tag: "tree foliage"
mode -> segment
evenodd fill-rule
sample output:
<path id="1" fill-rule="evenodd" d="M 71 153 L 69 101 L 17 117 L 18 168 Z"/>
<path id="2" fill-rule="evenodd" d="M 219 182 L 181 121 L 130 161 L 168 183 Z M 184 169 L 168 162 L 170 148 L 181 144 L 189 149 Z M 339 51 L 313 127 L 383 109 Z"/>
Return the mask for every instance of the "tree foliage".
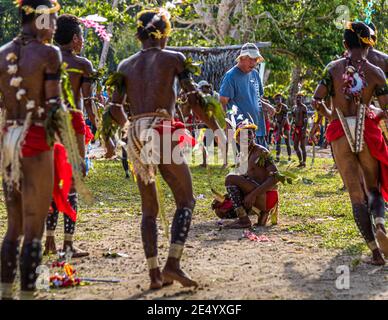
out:
<path id="1" fill-rule="evenodd" d="M 344 2 L 340 0 L 321 1 L 317 0 L 156 0 L 137 1 L 133 0 L 119 0 L 118 8 L 112 9 L 112 0 L 60 0 L 62 7 L 61 13 L 71 13 L 83 18 L 94 13 L 107 18 L 107 25 L 112 23 L 113 35 L 107 61 L 107 68 L 112 71 L 116 69 L 118 62 L 139 50 L 139 43 L 135 38 L 136 29 L 135 18 L 137 12 L 144 8 L 160 6 L 165 6 L 171 12 L 174 29 L 169 44 L 173 46 L 218 46 L 251 42 L 268 41 L 272 43 L 271 48 L 263 50 L 269 75 L 265 90 L 269 94 L 279 91 L 294 95 L 301 85 L 305 92 L 311 92 L 317 79 L 327 63 L 343 52 L 341 20 L 364 20 L 367 1 L 351 0 Z M 0 44 L 10 41 L 19 31 L 17 10 L 11 0 L 0 0 L 0 16 L 2 24 L 0 31 Z M 388 52 L 387 18 L 388 0 L 375 0 L 372 20 L 377 26 L 379 39 L 377 49 Z M 99 61 L 103 43 L 93 31 L 85 31 L 86 39 L 85 55 L 97 66 Z"/>

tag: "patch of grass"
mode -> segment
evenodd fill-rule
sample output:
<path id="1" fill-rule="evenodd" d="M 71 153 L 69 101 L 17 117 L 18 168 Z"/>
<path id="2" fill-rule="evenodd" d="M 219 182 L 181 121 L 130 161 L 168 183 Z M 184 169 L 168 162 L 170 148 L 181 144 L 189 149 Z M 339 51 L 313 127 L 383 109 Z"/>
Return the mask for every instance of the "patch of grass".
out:
<path id="1" fill-rule="evenodd" d="M 320 236 L 322 240 L 320 245 L 325 248 L 344 249 L 353 255 L 367 249 L 354 223 L 348 193 L 340 191 L 342 182 L 338 174 L 330 171 L 332 160 L 317 158 L 314 167 L 301 169 L 296 168 L 296 157 L 294 164 L 290 166 L 285 162 L 280 162 L 279 169 L 292 171 L 301 178 L 291 185 L 280 185 L 280 215 L 287 217 L 297 223 L 287 229 L 308 236 Z M 86 183 L 92 191 L 96 201 L 90 207 L 80 201 L 79 224 L 87 224 L 91 221 L 100 221 L 105 224 L 115 221 L 119 221 L 133 215 L 139 215 L 141 211 L 140 197 L 136 183 L 132 179 L 126 179 L 120 161 L 93 161 L 94 169 L 87 178 Z M 224 180 L 228 170 L 221 170 L 221 166 L 211 166 L 207 169 L 195 165 L 191 167 L 194 194 L 197 199 L 195 214 L 197 222 L 217 219 L 211 209 L 211 204 L 213 200 L 212 187 L 221 193 L 225 193 Z M 170 221 L 172 216 L 175 211 L 174 198 L 166 183 L 161 179 L 166 214 Z M 5 206 L 3 201 L 0 205 L 0 234 L 4 235 L 7 223 Z M 83 239 L 97 239 L 99 235 L 92 232 L 85 232 L 85 235 L 79 234 L 76 236 Z"/>

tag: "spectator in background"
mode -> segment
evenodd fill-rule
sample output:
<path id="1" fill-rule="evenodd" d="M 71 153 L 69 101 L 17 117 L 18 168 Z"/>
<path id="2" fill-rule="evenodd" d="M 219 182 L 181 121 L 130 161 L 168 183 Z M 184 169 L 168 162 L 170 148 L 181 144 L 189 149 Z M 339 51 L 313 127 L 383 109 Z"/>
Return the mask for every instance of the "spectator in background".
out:
<path id="1" fill-rule="evenodd" d="M 267 148 L 266 137 L 265 119 L 261 101 L 264 92 L 259 73 L 256 69 L 257 65 L 265 60 L 261 55 L 259 50 L 255 44 L 251 43 L 247 43 L 243 45 L 240 55 L 237 58 L 237 64 L 226 73 L 222 81 L 220 92 L 220 100 L 225 109 L 231 109 L 234 104 L 238 107 L 238 112 L 244 119 L 248 119 L 254 123 L 257 127 L 256 134 L 256 139 L 258 144 Z"/>

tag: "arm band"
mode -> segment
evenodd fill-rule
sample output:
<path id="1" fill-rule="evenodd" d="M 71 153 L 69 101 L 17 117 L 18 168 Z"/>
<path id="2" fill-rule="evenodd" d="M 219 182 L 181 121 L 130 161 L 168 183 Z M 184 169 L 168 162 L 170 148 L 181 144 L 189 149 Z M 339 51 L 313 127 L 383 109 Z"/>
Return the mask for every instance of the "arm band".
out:
<path id="1" fill-rule="evenodd" d="M 109 106 L 118 107 L 123 107 L 123 104 L 109 102 L 108 104 Z"/>
<path id="2" fill-rule="evenodd" d="M 376 97 L 379 97 L 384 95 L 388 95 L 388 86 L 387 84 L 383 84 L 385 85 L 376 88 L 375 93 Z"/>
<path id="3" fill-rule="evenodd" d="M 81 83 L 89 83 L 93 82 L 92 78 L 88 77 L 86 77 L 82 76 L 81 81 Z"/>
<path id="4" fill-rule="evenodd" d="M 181 81 L 185 80 L 189 80 L 191 79 L 190 74 L 191 73 L 187 70 L 186 70 L 182 71 L 182 72 L 178 74 L 178 79 Z"/>
<path id="5" fill-rule="evenodd" d="M 60 80 L 61 76 L 61 72 L 60 70 L 56 73 L 52 73 L 54 74 L 49 73 L 45 73 L 44 76 L 44 80 L 47 81 L 56 81 Z"/>

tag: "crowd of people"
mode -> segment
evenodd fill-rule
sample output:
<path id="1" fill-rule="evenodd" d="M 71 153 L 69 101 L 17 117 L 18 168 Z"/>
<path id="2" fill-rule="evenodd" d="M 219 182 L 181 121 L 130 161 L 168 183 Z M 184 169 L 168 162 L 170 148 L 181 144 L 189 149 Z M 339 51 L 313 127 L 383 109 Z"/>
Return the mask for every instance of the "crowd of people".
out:
<path id="1" fill-rule="evenodd" d="M 317 87 L 311 103 L 315 113 L 306 104 L 306 96 L 300 91 L 293 101 L 288 101 L 281 92 L 270 98 L 265 98 L 265 89 L 256 67 L 265 59 L 252 42 L 243 46 L 234 66 L 224 76 L 219 93 L 205 80 L 195 83 L 192 78 L 192 66 L 183 54 L 165 49 L 171 30 L 169 13 L 162 9 L 143 10 L 136 16 L 137 37 L 141 43 L 141 50 L 121 62 L 116 73 L 116 84 L 106 98 L 93 95 L 93 67 L 90 61 L 80 55 L 84 42 L 80 19 L 64 13 L 58 17 L 60 3 L 49 0 L 23 0 L 18 2 L 22 22 L 20 35 L 0 48 L 0 90 L 2 97 L 1 159 L 5 200 L 9 222 L 1 247 L 1 299 L 14 299 L 13 287 L 18 265 L 20 269 L 21 299 L 32 299 L 36 290 L 37 268 L 41 263 L 43 253 L 56 253 L 55 234 L 59 213 L 64 212 L 64 243 L 61 251 L 69 253 L 74 258 L 89 255 L 73 245 L 77 214 L 77 192 L 84 192 L 81 175 L 86 176 L 85 147 L 94 139 L 92 131 L 102 126 L 94 105 L 101 103 L 104 107 L 102 138 L 108 157 L 115 156 L 117 148 L 121 148 L 125 174 L 129 176 L 129 162 L 141 196 L 141 234 L 152 290 L 177 282 L 186 287 L 199 285 L 180 266 L 183 250 L 189 233 L 195 202 L 190 170 L 179 147 L 182 141 L 191 141 L 185 130 L 208 129 L 218 133 L 215 139 L 219 147 L 226 146 L 229 139 L 235 141 L 239 162 L 245 169 L 228 174 L 225 178 L 226 196 L 213 207 L 225 218 L 235 219 L 224 228 L 248 228 L 252 226 L 250 214 L 258 215 L 258 225 L 266 225 L 269 216 L 277 216 L 280 195 L 277 186 L 283 177 L 278 168 L 283 140 L 290 162 L 293 146 L 300 168 L 306 167 L 307 155 L 306 145 L 330 144 L 337 167 L 349 194 L 356 223 L 372 254 L 371 264 L 383 265 L 388 254 L 388 238 L 386 234 L 384 201 L 388 200 L 388 147 L 379 126 L 387 116 L 388 90 L 386 79 L 388 63 L 387 55 L 372 49 L 377 37 L 372 27 L 360 22 L 349 23 L 344 33 L 344 43 L 347 51 L 343 58 L 330 63 Z M 157 170 L 171 189 L 176 206 L 171 226 L 171 238 L 167 261 L 162 269 L 159 264 L 157 217 L 160 210 L 157 195 Z M 210 113 L 205 102 L 209 96 L 219 101 L 226 113 L 228 126 L 224 129 L 217 120 L 215 108 Z M 115 144 L 113 130 L 116 126 L 121 128 L 120 139 L 126 146 Z M 154 163 L 155 153 L 148 153 L 149 147 L 159 155 L 165 154 L 167 139 L 169 160 L 163 157 Z M 205 140 L 203 144 L 203 167 L 208 165 L 206 146 L 211 142 Z M 68 69 L 68 82 L 61 77 L 63 61 Z M 41 14 L 49 17 L 47 25 L 39 26 Z M 46 238 L 44 251 L 41 242 L 45 231 Z M 181 90 L 177 100 L 177 81 Z M 180 139 L 171 139 L 176 132 Z M 227 199 L 230 207 L 223 209 Z M 228 159 L 225 151 L 224 167 Z M 270 155 L 273 146 L 275 158 Z M 90 126 L 86 125 L 84 113 Z"/>

